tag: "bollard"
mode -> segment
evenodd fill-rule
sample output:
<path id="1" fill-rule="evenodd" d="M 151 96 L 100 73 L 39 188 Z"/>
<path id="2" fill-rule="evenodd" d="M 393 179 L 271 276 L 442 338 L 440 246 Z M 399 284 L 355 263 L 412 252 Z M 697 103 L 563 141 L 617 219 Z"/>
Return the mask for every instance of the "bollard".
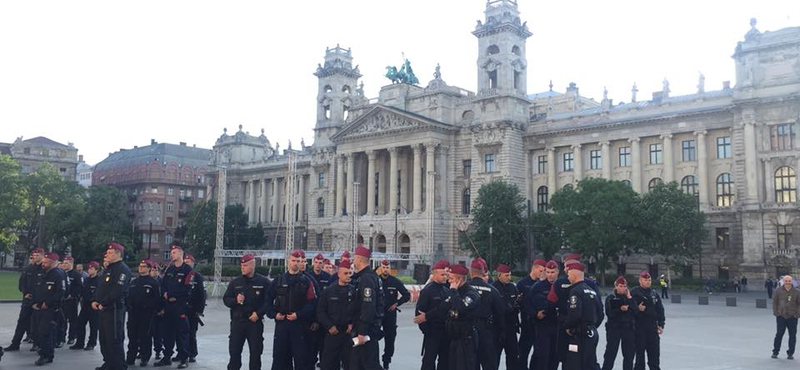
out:
<path id="1" fill-rule="evenodd" d="M 682 298 L 680 294 L 673 294 L 671 297 L 671 303 L 675 303 L 679 304 L 682 302 Z"/>
<path id="2" fill-rule="evenodd" d="M 700 296 L 699 295 L 698 300 L 699 305 L 709 305 L 709 297 L 707 296 Z"/>
<path id="3" fill-rule="evenodd" d="M 767 300 L 762 298 L 760 299 L 756 299 L 756 308 L 760 308 L 765 309 L 767 308 Z"/>
<path id="4" fill-rule="evenodd" d="M 726 306 L 729 307 L 736 307 L 737 305 L 737 301 L 736 297 L 726 297 Z"/>

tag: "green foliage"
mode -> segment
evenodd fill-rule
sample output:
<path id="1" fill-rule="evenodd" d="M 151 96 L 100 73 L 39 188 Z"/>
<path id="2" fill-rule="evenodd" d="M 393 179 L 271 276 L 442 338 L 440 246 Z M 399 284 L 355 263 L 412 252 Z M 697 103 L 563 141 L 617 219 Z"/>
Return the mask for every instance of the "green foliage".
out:
<path id="1" fill-rule="evenodd" d="M 473 216 L 473 222 L 468 235 L 474 244 L 475 250 L 469 242 L 462 243 L 461 247 L 469 251 L 473 257 L 480 256 L 494 264 L 501 263 L 508 263 L 513 264 L 526 256 L 525 229 L 526 225 L 523 217 L 525 210 L 525 201 L 516 185 L 499 180 L 481 186 L 478 191 L 478 196 L 471 211 Z M 489 230 L 491 226 L 493 232 L 492 237 L 493 255 L 489 256 L 490 246 L 490 239 Z"/>
<path id="2" fill-rule="evenodd" d="M 244 211 L 244 206 L 240 204 L 226 206 L 225 211 L 224 239 L 223 248 L 226 249 L 239 249 L 245 247 L 250 238 L 249 237 L 250 233 L 248 230 L 248 216 Z"/>
<path id="3" fill-rule="evenodd" d="M 534 212 L 529 216 L 528 224 L 534 239 L 534 249 L 543 254 L 545 260 L 549 260 L 557 253 L 564 244 L 564 242 L 561 231 L 557 228 L 554 221 L 555 217 L 552 213 L 544 212 Z"/>
<path id="4" fill-rule="evenodd" d="M 216 240 L 216 222 L 217 202 L 213 200 L 195 203 L 190 210 L 190 218 L 186 224 L 186 230 L 183 244 L 187 246 L 190 252 L 199 260 L 207 260 L 213 258 L 213 256 Z"/>
<path id="5" fill-rule="evenodd" d="M 27 192 L 24 186 L 24 182 L 20 175 L 20 166 L 7 155 L 0 155 L 0 190 L 0 223 L 0 250 L 8 252 L 18 239 L 18 229 L 25 225 L 25 216 L 30 205 L 27 201 Z"/>
<path id="6" fill-rule="evenodd" d="M 23 245 L 30 246 L 34 245 L 37 240 L 40 208 L 41 205 L 45 206 L 45 217 L 49 217 L 47 211 L 51 206 L 78 201 L 74 198 L 81 196 L 77 191 L 79 186 L 72 181 L 68 181 L 63 178 L 55 167 L 48 163 L 45 163 L 34 172 L 22 177 L 23 181 L 23 185 L 26 189 L 26 202 L 29 206 L 25 210 L 25 223 L 20 236 L 20 240 Z M 43 244 L 48 245 L 53 243 L 56 240 L 48 237 L 52 235 L 45 235 L 43 239 Z"/>

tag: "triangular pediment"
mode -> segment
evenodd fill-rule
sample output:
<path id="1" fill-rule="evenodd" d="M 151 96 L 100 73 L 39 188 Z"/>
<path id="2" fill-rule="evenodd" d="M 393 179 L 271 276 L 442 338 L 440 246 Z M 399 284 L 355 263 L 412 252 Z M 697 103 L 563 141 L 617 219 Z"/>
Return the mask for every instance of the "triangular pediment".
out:
<path id="1" fill-rule="evenodd" d="M 457 130 L 454 126 L 413 113 L 392 107 L 381 105 L 377 105 L 348 124 L 340 131 L 331 137 L 332 142 L 342 142 L 350 139 L 361 138 L 379 135 L 402 133 L 412 131 L 440 130 L 449 131 Z"/>

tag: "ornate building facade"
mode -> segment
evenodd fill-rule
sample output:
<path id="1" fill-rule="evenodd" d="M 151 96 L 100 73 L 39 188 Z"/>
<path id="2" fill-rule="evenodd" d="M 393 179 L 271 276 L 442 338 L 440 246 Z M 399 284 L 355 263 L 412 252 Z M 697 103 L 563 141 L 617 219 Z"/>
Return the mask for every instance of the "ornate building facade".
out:
<path id="1" fill-rule="evenodd" d="M 296 244 L 310 250 L 341 250 L 363 241 L 381 252 L 408 254 L 426 260 L 443 257 L 459 262 L 468 258 L 457 246 L 458 237 L 469 225 L 470 204 L 481 185 L 498 178 L 518 185 L 534 210 L 545 210 L 554 191 L 587 177 L 600 177 L 628 182 L 638 192 L 647 192 L 655 183 L 674 181 L 698 197 L 700 209 L 708 214 L 708 237 L 703 249 L 703 269 L 696 265 L 690 274 L 724 278 L 747 274 L 755 279 L 774 273 L 797 272 L 800 231 L 800 212 L 797 201 L 798 166 L 800 142 L 796 134 L 800 117 L 800 27 L 761 33 L 754 26 L 735 48 L 736 82 L 707 92 L 701 75 L 696 94 L 671 97 L 668 82 L 648 100 L 637 100 L 634 85 L 631 103 L 615 104 L 605 96 L 599 103 L 581 96 L 576 85 L 570 84 L 565 93 L 527 94 L 526 40 L 533 34 L 521 20 L 515 0 L 491 0 L 472 34 L 478 38 L 477 93 L 446 84 L 438 70 L 426 87 L 400 83 L 384 86 L 376 99 L 366 99 L 350 49 L 330 48 L 315 73 L 319 81 L 314 144 L 281 150 L 263 135 L 256 137 L 240 130 L 233 135 L 223 134 L 214 145 L 213 169 L 226 168 L 228 204 L 243 203 L 252 222 L 265 225 L 271 249 L 284 246 L 287 207 L 293 207 L 296 221 Z M 659 256 L 638 256 L 618 263 L 620 270 L 659 266 Z M 297 159 L 297 183 L 286 184 L 289 153 Z M 294 204 L 285 204 L 289 190 L 296 193 Z"/>

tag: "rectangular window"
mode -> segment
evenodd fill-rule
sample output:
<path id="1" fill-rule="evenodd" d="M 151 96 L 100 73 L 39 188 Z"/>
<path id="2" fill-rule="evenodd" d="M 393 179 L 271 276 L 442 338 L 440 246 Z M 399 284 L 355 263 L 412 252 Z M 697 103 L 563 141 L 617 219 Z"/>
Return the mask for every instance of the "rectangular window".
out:
<path id="1" fill-rule="evenodd" d="M 649 149 L 650 147 L 650 164 L 662 164 L 663 162 L 663 153 L 662 144 L 658 143 L 654 144 L 650 144 Z"/>
<path id="2" fill-rule="evenodd" d="M 795 124 L 782 124 L 770 126 L 771 150 L 788 150 L 793 149 L 796 135 L 795 130 Z"/>
<path id="3" fill-rule="evenodd" d="M 197 197 L 200 199 L 204 198 L 204 190 L 198 190 L 197 193 Z"/>
<path id="4" fill-rule="evenodd" d="M 494 172 L 495 170 L 494 154 L 486 154 L 485 157 L 485 172 Z"/>
<path id="5" fill-rule="evenodd" d="M 784 225 L 778 225 L 777 230 L 777 245 L 778 249 L 789 249 L 792 245 L 792 232 L 790 226 Z"/>
<path id="6" fill-rule="evenodd" d="M 563 172 L 573 171 L 573 152 L 568 152 L 563 154 Z"/>
<path id="7" fill-rule="evenodd" d="M 466 178 L 470 178 L 471 174 L 471 160 L 467 159 L 469 160 L 463 160 L 463 177 Z"/>
<path id="8" fill-rule="evenodd" d="M 63 167 L 62 166 L 59 170 L 61 174 L 66 173 L 67 169 Z"/>
<path id="9" fill-rule="evenodd" d="M 316 244 L 317 250 L 323 250 L 323 235 L 322 233 L 318 233 L 317 235 L 316 233 Z"/>
<path id="10" fill-rule="evenodd" d="M 723 159 L 724 158 L 729 158 L 732 156 L 731 147 L 731 137 L 717 137 L 717 158 Z"/>
<path id="11" fill-rule="evenodd" d="M 591 150 L 590 153 L 590 169 L 594 170 L 601 169 L 602 165 L 602 158 L 601 151 L 599 150 Z"/>
<path id="12" fill-rule="evenodd" d="M 166 236 L 165 234 L 165 243 L 167 244 L 171 244 L 173 240 L 173 236 L 171 234 L 167 234 Z"/>
<path id="13" fill-rule="evenodd" d="M 682 143 L 682 161 L 685 162 L 696 161 L 695 146 L 695 140 L 683 140 Z"/>
<path id="14" fill-rule="evenodd" d="M 169 261 L 171 259 L 170 252 L 171 251 L 164 251 L 164 261 Z"/>
<path id="15" fill-rule="evenodd" d="M 172 202 L 167 202 L 167 211 L 173 211 L 174 209 L 174 203 Z"/>
<path id="16" fill-rule="evenodd" d="M 716 228 L 716 243 L 717 249 L 728 249 L 730 241 L 730 232 L 729 228 Z"/>
<path id="17" fill-rule="evenodd" d="M 166 226 L 171 227 L 173 226 L 173 217 L 166 217 Z"/>
<path id="18" fill-rule="evenodd" d="M 151 189 L 151 193 L 158 193 L 158 187 L 156 186 L 152 186 Z"/>
<path id="19" fill-rule="evenodd" d="M 320 172 L 318 175 L 318 183 L 317 181 L 318 188 L 324 188 L 325 186 L 325 174 L 324 172 Z"/>
<path id="20" fill-rule="evenodd" d="M 179 195 L 181 198 L 185 197 L 186 191 L 185 189 L 180 189 L 179 194 Z"/>
<path id="21" fill-rule="evenodd" d="M 537 161 L 537 166 L 538 174 L 546 174 L 547 172 L 547 168 L 548 160 L 546 155 L 541 155 L 543 156 L 538 156 Z"/>
<path id="22" fill-rule="evenodd" d="M 30 153 L 30 147 L 26 147 L 23 149 L 23 153 L 27 155 L 31 154 Z"/>
<path id="23" fill-rule="evenodd" d="M 624 167 L 631 166 L 631 148 L 629 147 L 620 147 L 619 150 L 619 165 L 620 167 Z"/>
<path id="24" fill-rule="evenodd" d="M 172 187 L 168 187 L 167 194 L 167 195 L 171 196 L 174 195 L 174 188 Z"/>

